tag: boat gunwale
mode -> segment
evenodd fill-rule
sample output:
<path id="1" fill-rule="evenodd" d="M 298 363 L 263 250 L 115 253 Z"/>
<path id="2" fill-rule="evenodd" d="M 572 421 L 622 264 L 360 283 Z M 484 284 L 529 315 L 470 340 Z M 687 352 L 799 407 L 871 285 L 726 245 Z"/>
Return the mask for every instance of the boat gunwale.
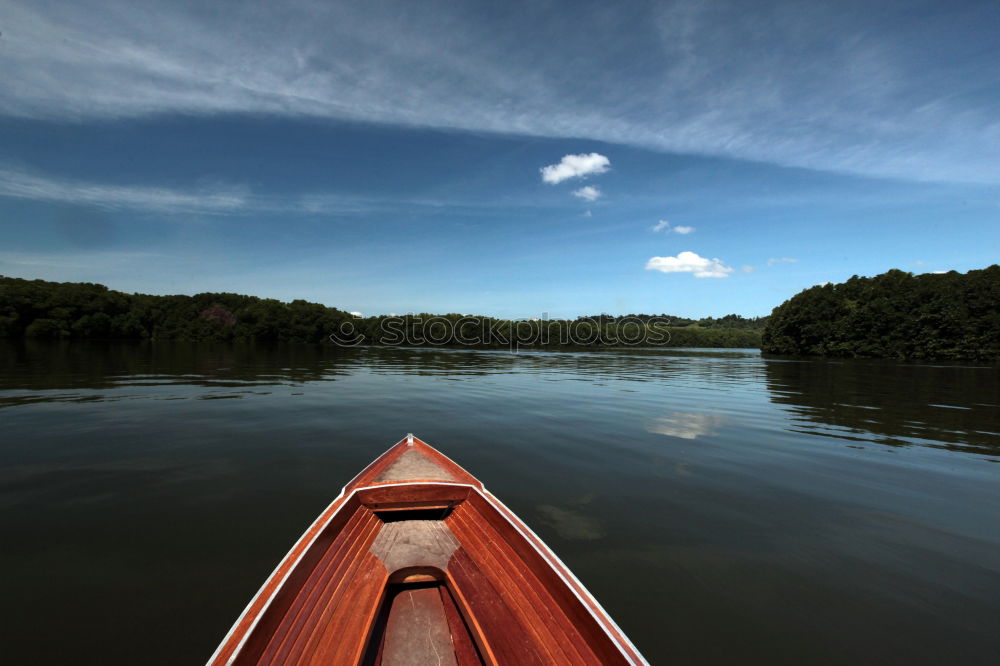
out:
<path id="1" fill-rule="evenodd" d="M 271 591 L 269 596 L 241 637 L 224 664 L 231 666 L 239 655 L 248 639 L 302 560 L 344 506 L 361 491 L 397 486 L 442 486 L 468 488 L 475 491 L 504 518 L 537 553 L 548 567 L 554 571 L 589 613 L 627 661 L 635 666 L 650 666 L 648 662 L 613 619 L 571 570 L 534 531 L 477 479 L 467 472 L 478 484 L 435 480 L 423 480 L 378 482 L 353 488 L 347 493 L 348 488 L 373 469 L 396 448 L 406 443 L 409 448 L 415 439 L 462 471 L 466 471 L 447 456 L 423 441 L 409 435 L 385 451 L 348 482 L 298 539 L 267 578 L 238 617 L 208 661 L 206 666 L 218 666 L 217 660 L 251 610 L 271 584 L 274 577 L 286 563 L 289 555 L 301 546 L 300 551 Z M 315 529 L 315 533 L 306 541 L 307 536 Z"/>
<path id="2" fill-rule="evenodd" d="M 479 493 L 499 511 L 536 550 L 573 592 L 619 649 L 633 664 L 648 664 L 637 648 L 609 614 L 572 571 L 538 535 L 500 500 L 485 488 Z M 608 631 L 605 621 L 609 623 L 615 632 Z M 627 644 L 628 648 L 614 635 L 616 634 Z M 528 531 L 528 536 L 522 531 L 521 527 Z M 639 662 L 633 661 L 632 656 L 638 658 Z M 586 595 L 585 600 L 581 594 Z M 568 574 L 569 580 L 564 574 Z"/>
<path id="3" fill-rule="evenodd" d="M 270 598 L 258 612 L 255 618 L 224 664 L 231 665 L 262 616 L 306 553 L 311 549 L 318 537 L 347 501 L 355 493 L 345 496 L 347 489 L 375 467 L 391 452 L 405 442 L 409 445 L 414 439 L 412 433 L 408 433 L 403 439 L 387 448 L 384 452 L 375 458 L 344 485 L 338 494 L 317 516 L 294 543 L 287 553 L 283 556 L 252 597 L 207 662 L 207 666 L 213 665 L 229 642 L 236 630 L 288 559 L 289 555 L 297 549 L 326 516 L 324 528 L 319 528 L 298 555 L 275 587 Z M 335 505 L 342 501 L 342 505 L 333 510 Z"/>

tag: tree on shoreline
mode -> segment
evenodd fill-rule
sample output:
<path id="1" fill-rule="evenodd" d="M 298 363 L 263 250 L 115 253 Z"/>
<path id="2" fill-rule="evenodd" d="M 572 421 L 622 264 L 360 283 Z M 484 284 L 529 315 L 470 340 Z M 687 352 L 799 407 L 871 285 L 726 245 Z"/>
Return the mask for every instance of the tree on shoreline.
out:
<path id="1" fill-rule="evenodd" d="M 666 315 L 646 315 L 581 317 L 573 320 L 516 321 L 458 314 L 359 318 L 336 308 L 299 300 L 290 303 L 230 293 L 158 296 L 117 292 L 102 285 L 87 283 L 63 283 L 0 277 L 0 338 L 73 339 L 120 339 L 331 343 L 330 334 L 345 330 L 364 344 L 495 347 L 620 346 L 647 343 L 678 347 L 759 347 L 763 318 L 746 318 L 736 315 L 695 321 Z"/>
<path id="2" fill-rule="evenodd" d="M 815 286 L 797 294 L 774 310 L 762 335 L 762 349 L 765 353 L 807 356 L 993 360 L 1000 360 L 1000 265 L 962 274 L 954 271 L 942 274 L 914 274 L 895 269 L 874 277 L 853 277 L 844 283 Z"/>

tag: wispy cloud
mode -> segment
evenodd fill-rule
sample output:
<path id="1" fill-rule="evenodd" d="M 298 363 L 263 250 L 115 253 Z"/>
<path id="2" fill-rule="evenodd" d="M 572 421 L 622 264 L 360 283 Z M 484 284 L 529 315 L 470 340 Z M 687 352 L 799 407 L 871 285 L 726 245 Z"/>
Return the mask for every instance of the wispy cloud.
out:
<path id="1" fill-rule="evenodd" d="M 79 180 L 17 169 L 0 164 L 0 197 L 6 197 L 54 203 L 63 203 L 112 210 L 136 210 L 166 214 L 203 214 L 285 213 L 311 215 L 351 215 L 403 208 L 444 208 L 481 207 L 489 204 L 461 201 L 384 197 L 372 198 L 347 194 L 324 192 L 293 193 L 279 196 L 256 194 L 244 185 L 219 185 L 208 187 L 170 188 Z"/>
<path id="2" fill-rule="evenodd" d="M 543 181 L 552 184 L 556 184 L 568 179 L 604 173 L 610 168 L 610 160 L 606 156 L 596 153 L 587 154 L 569 154 L 564 156 L 559 163 L 546 166 L 540 169 Z"/>
<path id="3" fill-rule="evenodd" d="M 771 267 L 777 264 L 784 263 L 798 263 L 799 259 L 795 258 L 785 257 L 781 257 L 779 258 L 769 258 L 767 261 L 767 266 Z"/>
<path id="4" fill-rule="evenodd" d="M 1000 182 L 1000 126 L 997 122 L 994 66 L 1000 48 L 990 32 L 999 18 L 996 3 L 914 16 L 905 3 L 889 3 L 881 16 L 843 10 L 835 3 L 794 6 L 764 2 L 748 13 L 738 0 L 698 3 L 681 0 L 650 4 L 647 10 L 574 9 L 575 31 L 554 30 L 561 18 L 546 5 L 528 6 L 501 21 L 442 2 L 326 3 L 292 0 L 276 5 L 224 3 L 224 10 L 208 11 L 199 3 L 165 3 L 152 0 L 77 0 L 72 3 L 6 2 L 0 9 L 4 74 L 0 79 L 0 114 L 19 117 L 85 120 L 170 114 L 252 113 L 318 117 L 393 124 L 600 140 L 675 152 L 715 155 L 827 170 L 927 180 Z M 624 75 L 620 62 L 634 62 Z"/>
<path id="5" fill-rule="evenodd" d="M 659 220 L 657 224 L 651 227 L 651 231 L 656 232 L 677 233 L 675 234 L 686 235 L 695 231 L 695 227 L 682 225 L 672 226 L 670 222 L 666 220 Z"/>
<path id="6" fill-rule="evenodd" d="M 0 275 L 61 281 L 97 282 L 122 291 L 160 294 L 167 293 L 232 292 L 289 300 L 301 298 L 352 309 L 363 309 L 351 301 L 370 298 L 365 290 L 353 291 L 353 287 L 331 287 L 331 283 L 347 286 L 356 270 L 331 267 L 331 263 L 343 266 L 344 261 L 331 261 L 329 252 L 318 254 L 298 253 L 292 264 L 261 260 L 261 256 L 241 257 L 228 254 L 225 248 L 200 242 L 192 244 L 167 244 L 152 251 L 130 247 L 110 249 L 56 249 L 41 251 L 0 251 Z M 316 275 L 325 275 L 330 282 L 316 281 Z"/>
<path id="7" fill-rule="evenodd" d="M 585 186 L 572 192 L 573 196 L 574 196 L 589 202 L 593 202 L 602 196 L 602 193 L 599 188 L 592 186 Z"/>
<path id="8" fill-rule="evenodd" d="M 71 252 L 55 252 L 43 253 L 21 252 L 0 252 L 0 268 L 10 273 L 17 273 L 27 271 L 38 271 L 46 275 L 54 275 L 61 278 L 64 274 L 75 275 L 77 271 L 112 266 L 116 267 L 127 266 L 132 270 L 144 265 L 148 266 L 150 261 L 162 259 L 164 255 L 149 252 L 108 250 L 82 250 Z"/>
<path id="9" fill-rule="evenodd" d="M 702 257 L 692 251 L 684 251 L 675 256 L 660 257 L 656 256 L 650 258 L 645 266 L 646 270 L 654 270 L 666 273 L 683 272 L 692 274 L 697 278 L 726 278 L 734 270 L 727 266 L 718 258 L 710 259 Z"/>
<path id="10" fill-rule="evenodd" d="M 8 169 L 0 168 L 0 196 L 42 201 L 90 205 L 108 209 L 138 209 L 162 212 L 228 213 L 244 208 L 247 202 L 247 192 L 241 188 L 221 188 L 186 191 L 156 187 L 101 184 L 54 178 Z"/>
<path id="11" fill-rule="evenodd" d="M 234 270 L 234 262 L 217 260 L 221 254 L 199 247 L 185 247 L 182 251 L 167 249 L 155 251 L 146 251 L 133 248 L 107 249 L 68 249 L 39 252 L 21 251 L 0 251 L 0 274 L 31 279 L 39 278 L 54 281 L 95 282 L 128 292 L 135 291 L 150 293 L 194 293 L 198 291 L 237 291 L 229 278 Z M 241 269 L 248 275 L 252 269 L 248 267 Z"/>

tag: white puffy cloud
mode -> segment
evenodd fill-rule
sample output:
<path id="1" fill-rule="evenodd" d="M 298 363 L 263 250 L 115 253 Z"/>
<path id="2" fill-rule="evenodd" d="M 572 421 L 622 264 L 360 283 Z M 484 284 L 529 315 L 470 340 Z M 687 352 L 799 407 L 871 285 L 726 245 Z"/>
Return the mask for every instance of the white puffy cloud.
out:
<path id="1" fill-rule="evenodd" d="M 607 171 L 610 165 L 610 161 L 606 156 L 595 153 L 565 155 L 559 163 L 542 167 L 540 170 L 544 183 L 556 184 L 568 179 L 603 173 Z"/>
<path id="2" fill-rule="evenodd" d="M 690 251 L 684 251 L 675 256 L 660 257 L 656 256 L 650 258 L 645 266 L 646 270 L 655 270 L 666 273 L 681 272 L 692 273 L 695 278 L 726 278 L 734 271 L 717 258 L 709 259 Z"/>
<path id="3" fill-rule="evenodd" d="M 572 192 L 573 196 L 575 196 L 586 201 L 591 202 L 596 200 L 602 196 L 602 192 L 597 188 L 593 186 L 585 186 Z"/>
<path id="4" fill-rule="evenodd" d="M 673 227 L 673 232 L 679 234 L 686 235 L 692 233 L 696 228 L 689 226 L 678 225 L 678 226 Z"/>
<path id="5" fill-rule="evenodd" d="M 364 317 L 363 313 L 356 311 L 352 311 L 348 313 L 353 317 L 360 318 L 364 318 Z"/>

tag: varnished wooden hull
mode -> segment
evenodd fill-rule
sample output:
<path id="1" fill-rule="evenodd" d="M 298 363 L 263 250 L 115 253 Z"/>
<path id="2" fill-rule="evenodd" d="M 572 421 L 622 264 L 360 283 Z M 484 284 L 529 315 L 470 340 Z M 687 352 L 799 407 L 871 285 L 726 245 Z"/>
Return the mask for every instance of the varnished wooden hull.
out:
<path id="1" fill-rule="evenodd" d="M 645 660 L 585 588 L 536 535 L 465 470 L 421 440 L 409 436 L 390 449 L 350 482 L 292 548 L 244 611 L 209 662 L 213 666 L 228 664 L 457 664 L 646 664 Z"/>

